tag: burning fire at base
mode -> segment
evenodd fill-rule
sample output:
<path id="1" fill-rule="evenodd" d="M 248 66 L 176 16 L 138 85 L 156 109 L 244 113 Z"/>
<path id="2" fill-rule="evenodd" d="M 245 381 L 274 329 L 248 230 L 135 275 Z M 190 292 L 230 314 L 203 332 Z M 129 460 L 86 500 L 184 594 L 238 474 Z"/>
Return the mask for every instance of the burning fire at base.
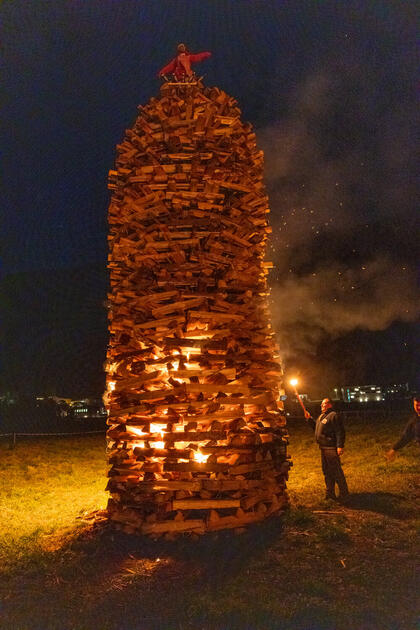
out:
<path id="1" fill-rule="evenodd" d="M 267 222 L 268 202 L 262 179 L 263 158 L 250 125 L 242 122 L 236 101 L 218 88 L 208 88 L 198 81 L 186 84 L 164 84 L 159 95 L 142 108 L 135 123 L 117 149 L 116 171 L 110 171 L 110 187 L 113 191 L 109 212 L 109 265 L 111 282 L 109 323 L 110 339 L 107 360 L 108 447 L 110 467 L 108 516 L 114 524 L 128 532 L 169 537 L 181 532 L 200 533 L 228 528 L 240 529 L 279 511 L 287 504 L 286 481 L 290 463 L 286 453 L 287 435 L 280 393 L 282 372 L 268 316 L 266 276 L 270 265 L 264 262 L 266 240 L 270 230 Z"/>

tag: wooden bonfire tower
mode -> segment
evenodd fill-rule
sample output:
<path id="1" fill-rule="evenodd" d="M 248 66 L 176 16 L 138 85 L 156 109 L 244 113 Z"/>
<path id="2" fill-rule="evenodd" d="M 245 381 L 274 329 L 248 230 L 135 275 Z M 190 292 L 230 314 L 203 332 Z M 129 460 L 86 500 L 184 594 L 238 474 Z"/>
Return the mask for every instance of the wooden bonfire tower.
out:
<path id="1" fill-rule="evenodd" d="M 139 108 L 139 116 L 118 147 L 115 170 L 110 171 L 109 186 L 113 192 L 109 210 L 109 262 L 111 289 L 109 296 L 109 347 L 107 357 L 107 390 L 105 397 L 108 413 L 109 491 L 108 516 L 117 527 L 131 533 L 171 537 L 180 532 L 197 533 L 243 527 L 281 511 L 287 505 L 286 481 L 290 464 L 286 451 L 287 439 L 283 406 L 279 399 L 282 374 L 267 308 L 267 275 L 270 264 L 264 261 L 268 227 L 268 201 L 263 182 L 263 152 L 258 150 L 251 124 L 241 122 L 238 102 L 220 89 L 206 87 L 197 79 L 189 83 L 163 83 L 159 96 Z"/>

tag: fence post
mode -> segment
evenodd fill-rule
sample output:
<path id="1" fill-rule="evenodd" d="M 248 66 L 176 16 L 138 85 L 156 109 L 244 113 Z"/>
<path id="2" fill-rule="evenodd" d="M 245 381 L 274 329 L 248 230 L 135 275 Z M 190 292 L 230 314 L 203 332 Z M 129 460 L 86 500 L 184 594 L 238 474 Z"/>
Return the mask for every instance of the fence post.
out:
<path id="1" fill-rule="evenodd" d="M 16 434 L 14 431 L 11 435 L 10 445 L 10 449 L 14 449 L 16 444 Z"/>

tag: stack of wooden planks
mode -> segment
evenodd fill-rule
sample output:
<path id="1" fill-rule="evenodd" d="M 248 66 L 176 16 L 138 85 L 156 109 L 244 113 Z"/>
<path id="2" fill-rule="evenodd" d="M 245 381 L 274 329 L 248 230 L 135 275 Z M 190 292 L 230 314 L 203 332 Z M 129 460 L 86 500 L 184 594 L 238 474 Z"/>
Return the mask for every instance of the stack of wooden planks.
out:
<path id="1" fill-rule="evenodd" d="M 109 492 L 108 514 L 111 521 L 125 532 L 170 537 L 182 532 L 201 533 L 229 528 L 241 531 L 243 527 L 281 511 L 287 503 L 286 482 L 290 461 L 286 451 L 287 434 L 280 390 L 282 372 L 267 309 L 269 263 L 264 262 L 268 233 L 268 201 L 263 182 L 263 154 L 257 148 L 251 125 L 241 121 L 237 101 L 221 90 L 198 82 L 162 85 L 159 96 L 140 108 L 138 117 L 117 148 L 116 168 L 109 173 L 109 187 L 113 192 L 109 210 L 109 323 L 110 341 L 106 361 L 107 387 L 105 398 L 108 412 Z"/>

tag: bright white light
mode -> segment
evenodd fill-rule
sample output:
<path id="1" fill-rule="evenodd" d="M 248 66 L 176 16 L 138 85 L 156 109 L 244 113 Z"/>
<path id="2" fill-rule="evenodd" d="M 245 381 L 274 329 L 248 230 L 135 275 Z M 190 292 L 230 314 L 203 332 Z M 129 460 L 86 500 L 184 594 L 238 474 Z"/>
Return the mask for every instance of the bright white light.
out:
<path id="1" fill-rule="evenodd" d="M 165 424 L 153 423 L 151 423 L 150 426 L 150 433 L 160 433 L 162 436 L 163 438 L 164 429 L 166 426 Z"/>
<path id="2" fill-rule="evenodd" d="M 140 436 L 145 435 L 145 432 L 141 429 L 136 427 L 128 426 L 127 424 L 127 430 L 132 433 Z"/>
<path id="3" fill-rule="evenodd" d="M 165 448 L 165 443 L 162 441 L 158 441 L 154 442 L 150 442 L 150 445 L 152 448 L 163 449 Z"/>
<path id="4" fill-rule="evenodd" d="M 290 379 L 290 385 L 293 385 L 291 386 L 296 387 L 298 383 L 298 379 L 294 378 L 292 379 Z"/>
<path id="5" fill-rule="evenodd" d="M 209 456 L 209 454 L 206 455 L 201 452 L 202 451 L 198 451 L 194 453 L 194 458 L 197 462 L 201 463 L 205 463 L 207 460 Z"/>

